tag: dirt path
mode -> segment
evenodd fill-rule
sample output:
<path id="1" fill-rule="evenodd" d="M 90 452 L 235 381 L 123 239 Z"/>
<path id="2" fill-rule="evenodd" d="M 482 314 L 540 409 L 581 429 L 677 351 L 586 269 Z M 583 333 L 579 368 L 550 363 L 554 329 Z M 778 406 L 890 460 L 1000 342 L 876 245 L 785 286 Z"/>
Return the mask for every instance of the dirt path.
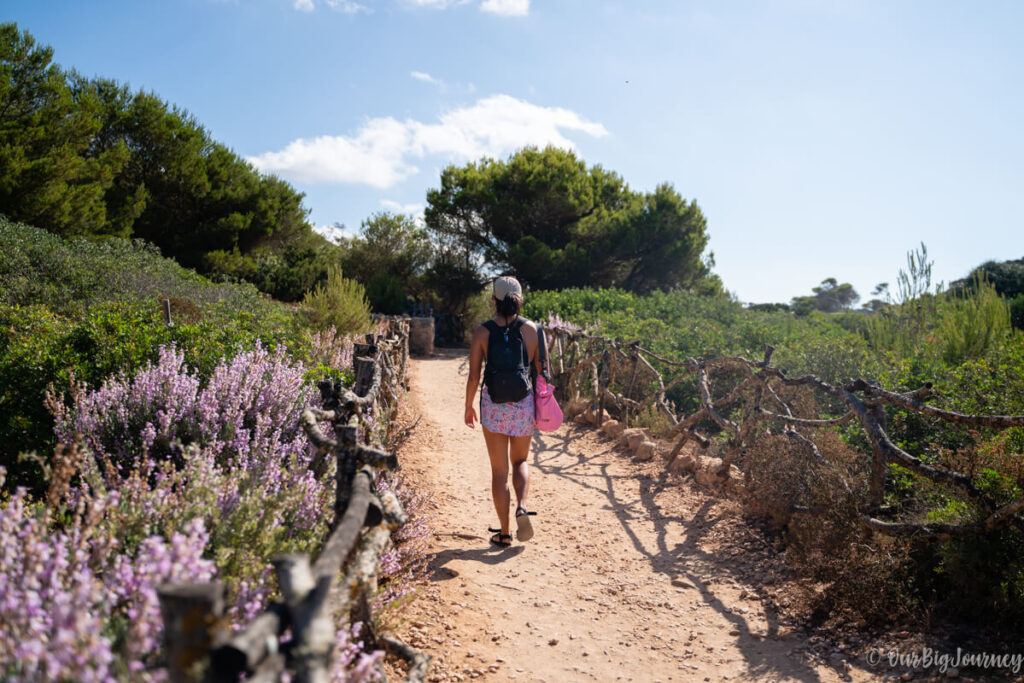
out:
<path id="1" fill-rule="evenodd" d="M 569 424 L 556 433 L 535 435 L 531 459 L 530 508 L 537 510 L 535 540 L 503 549 L 490 547 L 486 527 L 497 525 L 489 490 L 490 473 L 481 433 L 462 424 L 466 370 L 463 352 L 440 351 L 435 357 L 412 361 L 410 409 L 421 420 L 400 453 L 406 475 L 431 492 L 434 536 L 429 552 L 428 585 L 405 612 L 399 635 L 434 655 L 431 680 L 560 681 L 876 680 L 876 676 L 845 656 L 840 645 L 816 648 L 782 626 L 763 600 L 776 581 L 769 565 L 748 558 L 767 555 L 761 536 L 746 529 L 729 505 L 676 478 L 666 481 L 657 464 L 636 464 L 596 431 Z"/>

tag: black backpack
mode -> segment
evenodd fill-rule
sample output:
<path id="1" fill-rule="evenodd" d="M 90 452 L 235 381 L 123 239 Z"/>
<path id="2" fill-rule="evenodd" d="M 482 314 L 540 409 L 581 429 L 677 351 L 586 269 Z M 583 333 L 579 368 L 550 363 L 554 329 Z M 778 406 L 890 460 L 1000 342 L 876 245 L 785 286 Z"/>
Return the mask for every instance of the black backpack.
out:
<path id="1" fill-rule="evenodd" d="M 484 382 L 492 403 L 505 403 L 518 402 L 527 396 L 532 387 L 529 368 L 530 364 L 527 347 L 521 333 L 523 321 L 520 317 L 510 325 L 503 328 L 490 319 L 483 324 L 489 331 L 486 366 L 484 372 Z"/>

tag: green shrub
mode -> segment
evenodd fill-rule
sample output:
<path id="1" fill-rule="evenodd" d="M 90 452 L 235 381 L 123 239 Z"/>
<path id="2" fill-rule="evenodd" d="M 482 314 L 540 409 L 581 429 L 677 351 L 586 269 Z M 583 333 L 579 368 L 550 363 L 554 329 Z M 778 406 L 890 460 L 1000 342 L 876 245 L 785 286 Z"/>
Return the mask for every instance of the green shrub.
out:
<path id="1" fill-rule="evenodd" d="M 34 464 L 18 458 L 25 451 L 46 455 L 55 447 L 51 419 L 43 403 L 49 385 L 59 392 L 69 389 L 72 377 L 95 386 L 111 374 L 132 371 L 155 358 L 160 345 L 175 344 L 185 353 L 187 362 L 205 377 L 223 357 L 230 357 L 259 340 L 270 349 L 285 344 L 298 358 L 306 358 L 309 344 L 299 310 L 268 299 L 250 285 L 215 284 L 163 257 L 150 246 L 118 239 L 96 241 L 79 238 L 66 239 L 0 218 L 0 348 L 0 464 L 9 468 L 9 485 L 37 485 L 43 472 Z M 170 303 L 172 325 L 166 325 L 163 300 Z"/>
<path id="2" fill-rule="evenodd" d="M 65 239 L 34 227 L 12 222 L 0 215 L 0 303 L 26 305 L 44 303 L 57 314 L 78 316 L 97 303 L 105 301 L 124 302 L 164 298 L 175 298 L 192 302 L 204 311 L 223 306 L 227 309 L 248 310 L 261 315 L 277 315 L 283 306 L 267 298 L 250 284 L 216 284 L 162 256 L 156 248 L 143 242 L 113 238 L 99 239 L 73 238 Z"/>
<path id="3" fill-rule="evenodd" d="M 32 463 L 18 462 L 20 452 L 50 453 L 55 445 L 51 419 L 44 405 L 45 392 L 51 384 L 58 393 L 69 390 L 72 378 L 96 386 L 109 376 L 121 372 L 130 373 L 147 362 L 155 360 L 160 346 L 174 344 L 184 352 L 187 363 L 205 378 L 221 360 L 253 346 L 258 338 L 269 349 L 284 344 L 300 358 L 306 358 L 308 344 L 289 309 L 279 307 L 280 316 L 259 315 L 247 310 L 234 310 L 221 304 L 207 309 L 207 316 L 197 322 L 166 325 L 161 304 L 155 299 L 149 301 L 97 303 L 77 319 L 55 313 L 43 305 L 20 306 L 0 304 L 0 464 L 13 470 L 8 483 L 35 485 L 41 472 Z"/>
<path id="4" fill-rule="evenodd" d="M 1009 301 L 1011 323 L 1014 328 L 1020 330 L 1024 330 L 1024 294 L 1018 294 Z"/>
<path id="5" fill-rule="evenodd" d="M 369 283 L 366 288 L 366 296 L 373 311 L 380 314 L 389 315 L 397 315 L 405 312 L 406 293 L 400 282 L 393 276 L 383 272 L 377 274 Z"/>
<path id="6" fill-rule="evenodd" d="M 311 326 L 321 330 L 333 327 L 342 335 L 359 334 L 367 331 L 371 324 L 371 311 L 362 285 L 355 281 L 343 277 L 340 267 L 332 266 L 328 271 L 327 283 L 318 285 L 304 297 L 302 304 Z"/>
<path id="7" fill-rule="evenodd" d="M 964 296 L 947 298 L 938 305 L 936 326 L 943 358 L 948 363 L 954 365 L 969 359 L 985 355 L 992 347 L 1001 341 L 1010 330 L 1010 312 L 1006 302 L 989 283 L 979 279 L 972 291 Z"/>

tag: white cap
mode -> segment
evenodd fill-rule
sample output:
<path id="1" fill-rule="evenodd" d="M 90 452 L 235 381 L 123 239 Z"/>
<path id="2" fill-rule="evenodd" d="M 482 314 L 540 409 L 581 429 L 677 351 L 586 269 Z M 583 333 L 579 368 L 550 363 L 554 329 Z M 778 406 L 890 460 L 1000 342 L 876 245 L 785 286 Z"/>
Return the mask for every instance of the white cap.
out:
<path id="1" fill-rule="evenodd" d="M 509 276 L 502 276 L 495 279 L 493 283 L 493 297 L 498 300 L 503 300 L 509 294 L 515 295 L 522 299 L 523 295 L 521 286 L 519 282 L 516 278 Z"/>

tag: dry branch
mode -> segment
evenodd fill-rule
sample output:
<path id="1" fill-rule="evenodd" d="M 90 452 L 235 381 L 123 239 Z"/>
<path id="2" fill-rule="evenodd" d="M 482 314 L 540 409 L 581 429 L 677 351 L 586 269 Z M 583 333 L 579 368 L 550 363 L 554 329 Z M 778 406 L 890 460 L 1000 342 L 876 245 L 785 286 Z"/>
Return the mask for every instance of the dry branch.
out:
<path id="1" fill-rule="evenodd" d="M 378 639 L 386 651 L 406 661 L 409 665 L 406 678 L 406 683 L 422 683 L 426 678 L 432 658 L 420 651 L 413 648 L 390 636 L 384 636 Z"/>
<path id="2" fill-rule="evenodd" d="M 1015 416 L 1009 415 L 972 415 L 939 409 L 921 402 L 914 394 L 929 393 L 931 389 L 930 385 L 917 390 L 911 394 L 903 394 L 887 391 L 858 379 L 856 383 L 859 390 L 881 402 L 898 405 L 922 414 L 929 415 L 953 423 L 975 426 L 988 427 L 1001 430 L 1016 427 L 1024 426 L 1024 415 Z"/>

